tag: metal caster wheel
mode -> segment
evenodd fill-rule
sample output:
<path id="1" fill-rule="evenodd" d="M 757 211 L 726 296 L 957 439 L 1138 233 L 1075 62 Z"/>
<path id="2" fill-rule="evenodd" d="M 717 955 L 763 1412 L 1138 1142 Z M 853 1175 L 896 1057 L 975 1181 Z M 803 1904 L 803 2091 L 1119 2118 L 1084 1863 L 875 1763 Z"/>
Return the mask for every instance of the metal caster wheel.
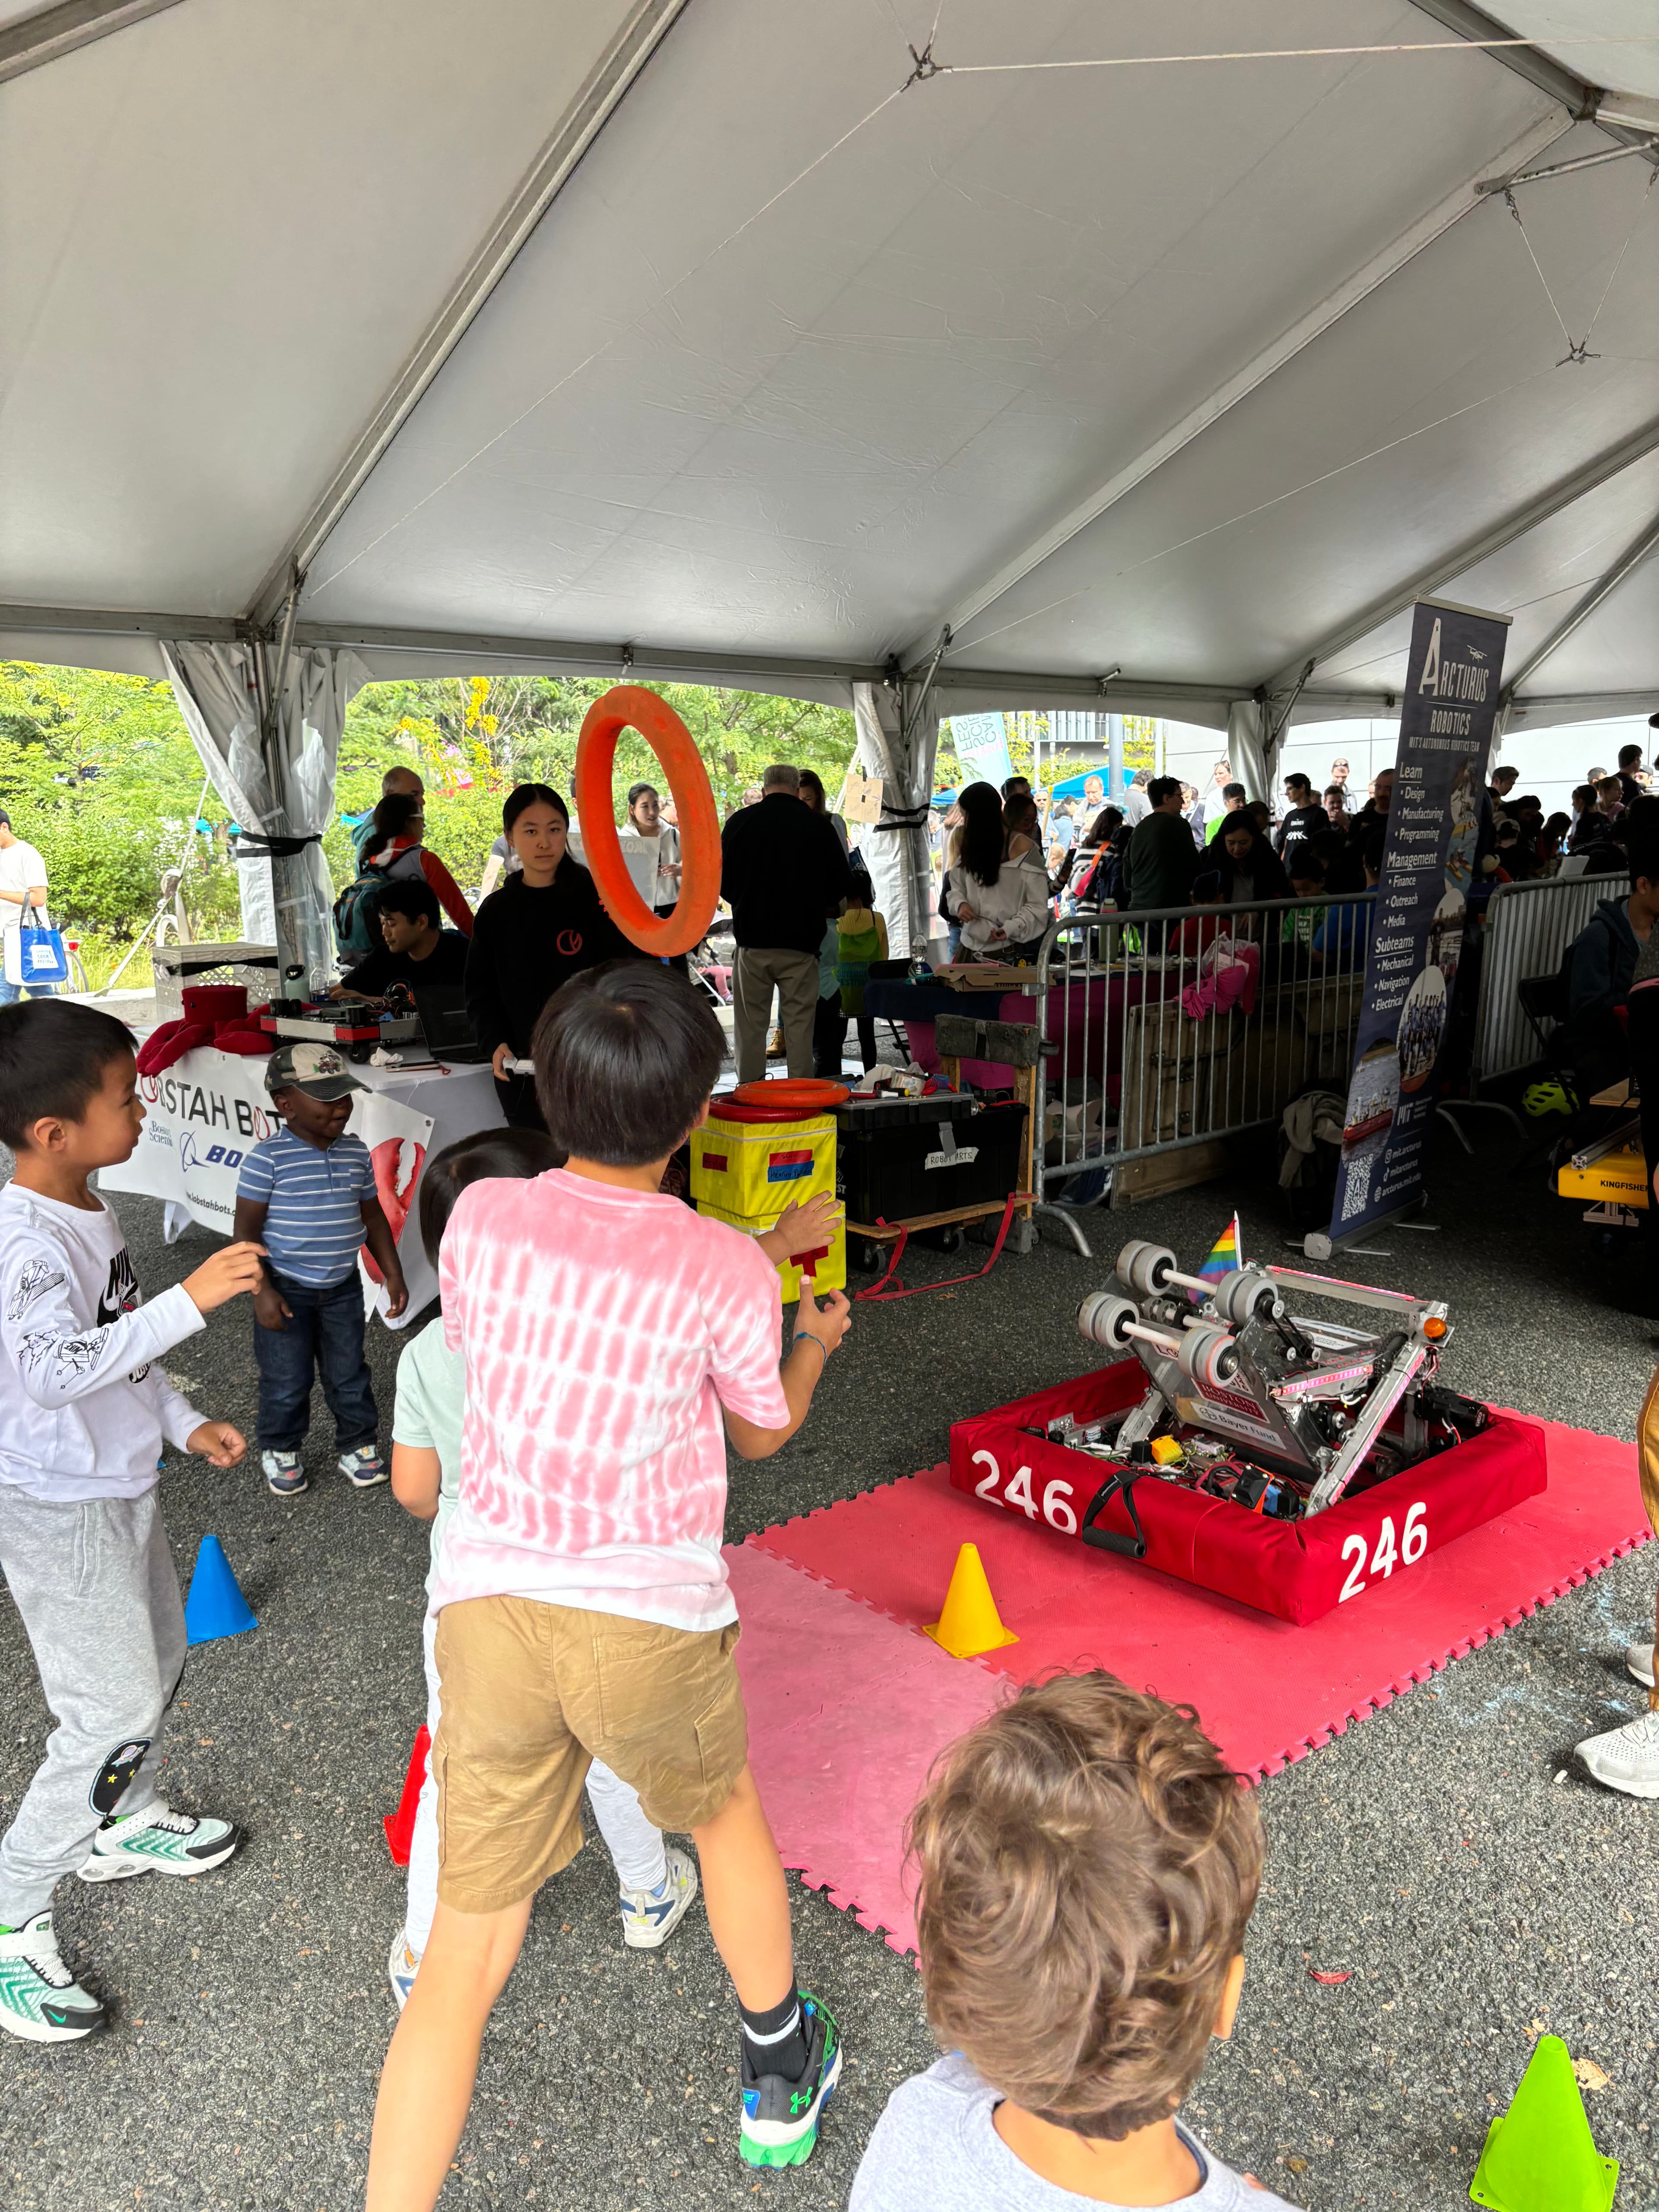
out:
<path id="1" fill-rule="evenodd" d="M 880 1271 L 885 1262 L 886 1249 L 871 1240 L 861 1238 L 849 1238 L 847 1246 L 847 1257 L 849 1267 L 860 1273 L 873 1274 Z"/>

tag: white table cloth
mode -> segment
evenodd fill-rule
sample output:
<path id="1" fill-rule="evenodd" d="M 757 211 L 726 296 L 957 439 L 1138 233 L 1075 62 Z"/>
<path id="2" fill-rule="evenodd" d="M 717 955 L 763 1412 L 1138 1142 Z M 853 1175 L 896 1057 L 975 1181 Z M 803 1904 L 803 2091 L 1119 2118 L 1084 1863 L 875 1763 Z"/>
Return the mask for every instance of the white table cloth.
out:
<path id="1" fill-rule="evenodd" d="M 146 1119 L 140 1141 L 128 1162 L 100 1171 L 100 1188 L 106 1193 L 131 1192 L 165 1201 L 164 1232 L 172 1242 L 191 1220 L 230 1236 L 240 1166 L 247 1150 L 279 1126 L 264 1083 L 267 1061 L 203 1048 L 190 1053 L 161 1074 L 139 1079 Z M 367 1088 L 356 1100 L 349 1127 L 371 1152 L 380 1198 L 393 1231 L 410 1294 L 404 1316 L 386 1325 L 401 1329 L 437 1294 L 436 1276 L 422 1248 L 418 1223 L 418 1191 L 428 1157 L 477 1129 L 503 1125 L 494 1081 L 488 1065 L 389 1068 L 353 1064 L 351 1073 Z M 386 1292 L 364 1264 L 366 1299 L 385 1319 Z"/>

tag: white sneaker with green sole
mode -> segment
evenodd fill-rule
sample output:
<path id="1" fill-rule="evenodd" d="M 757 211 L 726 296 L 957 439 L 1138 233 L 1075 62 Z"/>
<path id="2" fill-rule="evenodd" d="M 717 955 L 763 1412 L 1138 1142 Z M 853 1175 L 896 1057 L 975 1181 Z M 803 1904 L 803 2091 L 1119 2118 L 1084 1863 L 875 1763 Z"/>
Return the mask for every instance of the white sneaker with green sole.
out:
<path id="1" fill-rule="evenodd" d="M 197 1818 L 174 1812 L 159 1799 L 144 1810 L 125 1818 L 106 1820 L 97 1832 L 91 1853 L 78 1870 L 81 1881 L 94 1884 L 123 1880 L 151 1872 L 190 1878 L 222 1865 L 240 1846 L 241 1833 L 233 1824 L 216 1818 Z"/>
<path id="2" fill-rule="evenodd" d="M 100 2002 L 81 1986 L 62 1961 L 49 1909 L 17 1929 L 0 1930 L 0 2028 L 18 2039 L 41 2044 L 82 2040 L 106 2027 L 106 2015 Z"/>

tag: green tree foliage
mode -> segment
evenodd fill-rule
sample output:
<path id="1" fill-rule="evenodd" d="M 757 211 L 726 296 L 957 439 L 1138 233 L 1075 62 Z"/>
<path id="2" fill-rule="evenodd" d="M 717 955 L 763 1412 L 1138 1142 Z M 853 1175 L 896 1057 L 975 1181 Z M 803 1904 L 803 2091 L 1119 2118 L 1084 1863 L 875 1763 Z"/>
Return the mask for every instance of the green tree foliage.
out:
<path id="1" fill-rule="evenodd" d="M 129 940 L 155 911 L 163 871 L 185 862 L 184 900 L 197 937 L 234 936 L 238 927 L 238 899 L 223 802 L 208 793 L 205 835 L 194 830 L 202 769 L 168 685 L 143 678 L 20 663 L 0 663 L 0 803 L 46 861 L 54 914 L 72 927 Z M 350 880 L 355 868 L 346 816 L 362 815 L 377 801 L 383 771 L 401 761 L 416 767 L 428 785 L 427 841 L 467 890 L 478 884 L 507 792 L 521 781 L 545 781 L 568 796 L 581 720 L 608 680 L 483 677 L 387 683 L 365 687 L 349 708 L 340 750 L 337 811 L 323 844 L 337 885 Z M 817 769 L 833 799 L 854 747 L 852 714 L 809 702 L 687 685 L 659 685 L 699 745 L 722 817 L 774 759 Z M 666 794 L 666 781 L 644 741 L 630 732 L 617 747 L 614 793 L 618 822 L 630 781 L 649 780 Z"/>

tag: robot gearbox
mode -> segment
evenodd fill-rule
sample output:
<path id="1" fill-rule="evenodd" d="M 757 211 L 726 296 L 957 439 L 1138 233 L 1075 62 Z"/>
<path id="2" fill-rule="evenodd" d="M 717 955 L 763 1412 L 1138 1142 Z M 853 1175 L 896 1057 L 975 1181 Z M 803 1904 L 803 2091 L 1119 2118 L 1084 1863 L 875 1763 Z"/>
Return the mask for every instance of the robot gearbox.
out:
<path id="1" fill-rule="evenodd" d="M 1545 1486 L 1544 1438 L 1535 1424 L 1488 1410 L 1435 1380 L 1449 1330 L 1444 1303 L 1261 1264 L 1241 1265 L 1215 1280 L 1181 1273 L 1170 1250 L 1136 1240 L 1118 1255 L 1117 1285 L 1085 1298 L 1078 1319 L 1085 1340 L 1127 1358 L 1069 1383 L 952 1427 L 951 1477 L 955 1486 L 1083 1545 L 1150 1565 L 1301 1624 L 1419 1565 L 1430 1553 Z M 1370 1327 L 1291 1312 L 1289 1297 L 1361 1310 Z"/>

